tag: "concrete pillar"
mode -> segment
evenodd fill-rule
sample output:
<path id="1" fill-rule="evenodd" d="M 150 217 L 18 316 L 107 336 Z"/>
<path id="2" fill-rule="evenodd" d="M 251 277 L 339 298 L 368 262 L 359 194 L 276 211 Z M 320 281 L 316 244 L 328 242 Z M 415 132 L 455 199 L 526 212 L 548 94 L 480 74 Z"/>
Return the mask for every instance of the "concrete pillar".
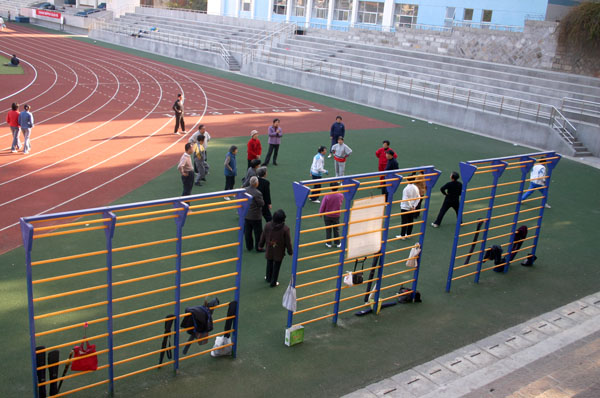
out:
<path id="1" fill-rule="evenodd" d="M 294 0 L 287 0 L 286 13 L 286 21 L 289 22 L 291 17 L 292 12 L 292 8 L 294 4 Z"/>
<path id="2" fill-rule="evenodd" d="M 76 5 L 75 3 L 77 9 L 78 8 L 80 7 L 80 0 L 76 0 Z"/>
<path id="3" fill-rule="evenodd" d="M 394 0 L 385 0 L 384 6 L 384 10 L 382 24 L 382 30 L 388 32 L 390 31 L 392 26 L 393 26 L 394 10 L 395 6 Z"/>
<path id="4" fill-rule="evenodd" d="M 327 29 L 329 30 L 331 26 L 333 18 L 335 1 L 333 0 L 329 0 L 328 8 L 327 21 Z"/>
<path id="5" fill-rule="evenodd" d="M 242 0 L 234 0 L 235 2 L 234 12 L 234 16 L 238 18 L 240 17 L 241 1 Z"/>
<path id="6" fill-rule="evenodd" d="M 312 13 L 313 0 L 308 0 L 305 6 L 307 8 L 305 9 L 306 25 L 305 23 L 306 28 L 309 28 L 310 26 L 310 21 Z"/>
<path id="7" fill-rule="evenodd" d="M 269 0 L 268 5 L 268 9 L 267 20 L 270 21 L 272 20 L 273 4 L 274 3 L 273 0 Z"/>
<path id="8" fill-rule="evenodd" d="M 359 0 L 353 0 L 353 4 L 352 11 L 350 19 L 350 26 L 353 27 L 354 27 L 357 22 L 357 17 L 359 5 Z"/>

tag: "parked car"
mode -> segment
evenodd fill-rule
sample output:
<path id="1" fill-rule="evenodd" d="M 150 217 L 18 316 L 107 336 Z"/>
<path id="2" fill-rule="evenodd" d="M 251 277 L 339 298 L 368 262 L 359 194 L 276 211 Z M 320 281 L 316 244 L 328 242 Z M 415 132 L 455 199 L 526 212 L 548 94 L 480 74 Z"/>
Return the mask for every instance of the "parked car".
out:
<path id="1" fill-rule="evenodd" d="M 43 3 L 39 3 L 32 5 L 32 8 L 44 9 L 51 10 L 55 10 L 55 8 L 54 4 L 47 2 L 41 2 Z"/>
<path id="2" fill-rule="evenodd" d="M 101 11 L 97 9 L 86 9 L 88 10 L 83 10 L 76 13 L 75 12 L 75 16 L 86 17 L 88 17 L 88 15 L 99 12 Z"/>

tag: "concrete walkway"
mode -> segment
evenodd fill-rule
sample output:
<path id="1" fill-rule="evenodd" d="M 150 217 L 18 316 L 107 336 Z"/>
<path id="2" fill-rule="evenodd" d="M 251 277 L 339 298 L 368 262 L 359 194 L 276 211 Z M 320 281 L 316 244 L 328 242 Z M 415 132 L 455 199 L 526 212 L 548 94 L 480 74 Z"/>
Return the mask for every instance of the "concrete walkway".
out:
<path id="1" fill-rule="evenodd" d="M 343 398 L 401 397 L 440 398 L 497 398 L 501 397 L 522 398 L 564 398 L 568 397 L 585 398 L 600 398 L 600 292 L 581 299 L 453 352 L 347 395 Z"/>

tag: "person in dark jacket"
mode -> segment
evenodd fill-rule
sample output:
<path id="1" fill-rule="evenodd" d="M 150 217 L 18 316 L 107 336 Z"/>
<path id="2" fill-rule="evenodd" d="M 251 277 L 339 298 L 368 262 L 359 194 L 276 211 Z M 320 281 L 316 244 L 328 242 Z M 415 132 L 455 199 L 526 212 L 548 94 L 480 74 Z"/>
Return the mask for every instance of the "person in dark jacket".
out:
<path id="1" fill-rule="evenodd" d="M 388 148 L 385 155 L 387 159 L 387 163 L 385 169 L 383 170 L 387 171 L 400 169 L 398 163 L 396 159 L 397 157 L 396 153 L 392 150 Z M 382 194 L 386 195 L 386 201 L 387 199 L 387 193 L 388 195 L 387 187 L 383 187 L 382 190 Z M 383 175 L 382 178 L 383 180 Z"/>
<path id="2" fill-rule="evenodd" d="M 332 125 L 330 129 L 330 132 L 331 144 L 330 148 L 334 146 L 338 141 L 338 139 L 341 135 L 342 139 L 345 135 L 345 126 L 342 122 L 342 118 L 341 116 L 337 116 L 335 121 Z M 331 153 L 330 155 L 327 157 L 331 157 Z"/>
<path id="3" fill-rule="evenodd" d="M 259 184 L 257 189 L 261 192 L 263 196 L 264 204 L 262 208 L 262 214 L 266 222 L 270 222 L 272 220 L 271 209 L 272 208 L 270 190 L 270 182 L 265 178 L 267 174 L 267 167 L 261 167 L 257 169 L 257 175 Z"/>
<path id="4" fill-rule="evenodd" d="M 462 190 L 462 183 L 457 180 L 461 177 L 457 172 L 452 172 L 451 177 L 451 181 L 442 186 L 440 190 L 445 197 L 441 208 L 435 221 L 430 225 L 435 228 L 439 227 L 443 218 L 445 214 L 450 208 L 454 209 L 458 216 L 459 205 L 459 201 Z"/>
<path id="5" fill-rule="evenodd" d="M 259 249 L 259 242 L 262 231 L 262 208 L 265 202 L 261 193 L 257 188 L 258 186 L 258 177 L 254 176 L 249 179 L 250 185 L 246 188 L 246 192 L 252 196 L 252 200 L 245 218 L 245 237 L 246 247 L 248 251 L 251 251 L 254 246 L 258 252 L 264 252 L 264 249 Z"/>
<path id="6" fill-rule="evenodd" d="M 175 102 L 172 108 L 174 112 L 175 120 L 175 124 L 174 133 L 179 134 L 178 130 L 181 125 L 182 134 L 186 134 L 185 128 L 184 115 L 184 104 L 183 106 L 184 99 L 182 94 L 178 94 Z"/>
<path id="7" fill-rule="evenodd" d="M 292 255 L 293 251 L 292 247 L 289 227 L 285 223 L 286 216 L 284 210 L 280 209 L 273 214 L 273 220 L 267 223 L 260 239 L 259 247 L 266 247 L 266 251 L 265 255 L 267 262 L 265 280 L 269 283 L 271 287 L 279 286 L 278 278 L 281 264 L 287 250 L 288 255 Z"/>

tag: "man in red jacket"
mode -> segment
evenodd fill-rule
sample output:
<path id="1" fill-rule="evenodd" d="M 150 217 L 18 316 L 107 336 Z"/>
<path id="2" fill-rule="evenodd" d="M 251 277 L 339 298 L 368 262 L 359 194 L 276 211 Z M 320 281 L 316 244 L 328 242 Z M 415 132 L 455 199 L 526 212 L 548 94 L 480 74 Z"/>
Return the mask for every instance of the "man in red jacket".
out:
<path id="1" fill-rule="evenodd" d="M 19 117 L 19 113 L 18 109 L 20 105 L 16 103 L 12 103 L 10 112 L 9 110 L 6 120 L 11 130 L 12 136 L 13 138 L 11 148 L 11 153 L 16 153 L 20 149 L 21 143 L 19 137 L 20 126 L 18 122 Z"/>
<path id="2" fill-rule="evenodd" d="M 258 131 L 254 129 L 251 133 L 251 138 L 247 144 L 247 154 L 248 168 L 250 168 L 250 164 L 252 160 L 256 159 L 260 160 L 260 156 L 262 152 L 262 149 L 260 141 L 258 138 Z"/>
<path id="3" fill-rule="evenodd" d="M 388 140 L 384 140 L 382 146 L 382 148 L 380 148 L 375 152 L 375 156 L 379 159 L 378 170 L 379 171 L 384 171 L 386 168 L 387 162 L 388 160 L 386 156 L 387 151 L 391 149 L 390 146 L 390 141 Z M 397 155 L 395 151 L 394 152 L 393 158 L 396 159 Z"/>

